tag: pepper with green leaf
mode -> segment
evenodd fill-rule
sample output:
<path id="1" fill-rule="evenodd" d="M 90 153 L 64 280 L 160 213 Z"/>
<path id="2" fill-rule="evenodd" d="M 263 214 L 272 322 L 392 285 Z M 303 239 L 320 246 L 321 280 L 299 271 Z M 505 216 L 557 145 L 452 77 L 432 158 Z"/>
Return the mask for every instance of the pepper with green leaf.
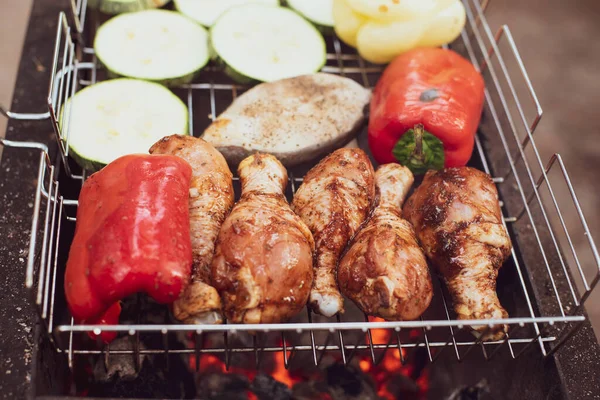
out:
<path id="1" fill-rule="evenodd" d="M 436 48 L 419 48 L 400 55 L 385 70 L 374 91 L 370 112 L 369 131 L 369 146 L 374 157 L 381 164 L 398 162 L 412 170 L 416 174 L 422 174 L 431 169 L 437 170 L 446 167 L 456 167 L 466 165 L 472 154 L 475 134 L 480 120 L 484 97 L 484 85 L 483 78 L 470 62 L 451 50 Z"/>

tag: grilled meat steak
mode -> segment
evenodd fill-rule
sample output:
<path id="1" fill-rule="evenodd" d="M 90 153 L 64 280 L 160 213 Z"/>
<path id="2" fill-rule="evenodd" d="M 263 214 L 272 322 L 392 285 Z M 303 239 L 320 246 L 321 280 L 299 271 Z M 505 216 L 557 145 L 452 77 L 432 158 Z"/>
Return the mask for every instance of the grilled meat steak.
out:
<path id="1" fill-rule="evenodd" d="M 219 149 L 231 165 L 237 165 L 244 158 L 256 151 L 270 153 L 277 157 L 285 166 L 289 167 L 318 158 L 350 141 L 364 121 L 364 110 L 370 99 L 370 91 L 349 78 L 323 73 L 317 73 L 258 85 L 238 97 L 204 132 L 203 138 Z"/>

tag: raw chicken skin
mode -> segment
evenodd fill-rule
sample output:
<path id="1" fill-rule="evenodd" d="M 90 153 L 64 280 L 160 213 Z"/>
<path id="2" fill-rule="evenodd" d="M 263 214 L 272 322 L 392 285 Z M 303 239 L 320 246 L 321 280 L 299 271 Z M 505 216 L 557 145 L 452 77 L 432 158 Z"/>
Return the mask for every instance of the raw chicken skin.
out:
<path id="1" fill-rule="evenodd" d="M 375 175 L 376 186 L 379 194 L 379 202 L 369 220 L 356 236 L 340 263 L 338 271 L 338 283 L 343 294 L 355 302 L 362 311 L 369 315 L 381 317 L 390 320 L 413 320 L 422 315 L 431 302 L 433 291 L 430 275 L 425 257 L 417 241 L 412 225 L 401 217 L 401 207 L 414 180 L 412 173 L 409 169 L 398 164 L 388 164 L 380 166 Z"/>
<path id="2" fill-rule="evenodd" d="M 301 311 L 307 302 L 313 279 L 313 260 L 314 242 L 310 231 L 300 218 L 293 213 L 284 195 L 284 190 L 288 180 L 286 170 L 274 156 L 265 154 L 255 154 L 243 160 L 238 169 L 242 187 L 242 196 L 221 228 L 212 265 L 212 281 L 222 297 L 225 315 L 230 323 L 276 323 L 284 321 Z"/>
<path id="3" fill-rule="evenodd" d="M 316 247 L 315 277 L 310 296 L 311 307 L 318 313 L 329 317 L 343 311 L 343 299 L 337 285 L 337 268 L 340 257 L 349 242 L 370 213 L 375 194 L 374 171 L 368 156 L 360 149 L 342 148 L 329 155 L 307 173 L 292 202 L 292 207 L 309 227 L 315 239 Z"/>
<path id="4" fill-rule="evenodd" d="M 448 168 L 437 172 L 429 171 L 425 176 L 422 184 L 407 201 L 403 210 L 404 217 L 412 223 L 422 246 L 426 254 L 443 277 L 453 300 L 454 309 L 459 319 L 492 319 L 505 318 L 509 315 L 501 305 L 496 292 L 496 281 L 499 269 L 511 251 L 511 241 L 502 222 L 497 190 L 490 175 L 470 167 Z M 506 327 L 502 325 L 490 329 L 486 326 L 473 326 L 479 333 L 485 335 L 483 340 L 497 340 L 503 338 Z"/>
<path id="5" fill-rule="evenodd" d="M 220 296 L 210 284 L 210 268 L 214 251 L 214 245 L 220 228 L 234 203 L 234 193 L 232 183 L 232 175 L 223 156 L 210 144 L 202 139 L 180 135 L 172 135 L 164 138 L 152 146 L 150 154 L 171 154 L 186 160 L 192 167 L 192 176 L 189 202 L 190 224 L 193 258 L 193 266 L 192 277 L 189 285 L 173 305 L 173 313 L 178 320 L 191 324 L 202 323 L 222 323 Z"/>

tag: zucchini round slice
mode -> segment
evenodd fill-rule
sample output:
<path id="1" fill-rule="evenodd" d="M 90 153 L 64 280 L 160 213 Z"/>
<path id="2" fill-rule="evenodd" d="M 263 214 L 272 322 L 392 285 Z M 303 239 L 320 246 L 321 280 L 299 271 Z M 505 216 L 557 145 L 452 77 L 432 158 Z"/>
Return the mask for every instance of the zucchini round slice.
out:
<path id="1" fill-rule="evenodd" d="M 180 12 L 195 20 L 206 27 L 211 27 L 219 17 L 219 16 L 232 7 L 247 4 L 263 4 L 275 6 L 280 5 L 279 0 L 174 0 L 175 6 Z"/>
<path id="2" fill-rule="evenodd" d="M 170 2 L 170 0 L 88 0 L 88 7 L 98 9 L 103 13 L 112 15 L 116 14 L 139 11 L 155 8 L 158 8 L 163 6 Z"/>
<path id="3" fill-rule="evenodd" d="M 208 34 L 205 28 L 177 12 L 162 10 L 147 10 L 138 12 L 122 14 L 111 19 L 99 28 L 94 43 L 95 52 L 99 59 L 113 75 L 149 80 L 171 86 L 175 86 L 190 82 L 196 73 L 206 65 L 209 59 Z"/>
<path id="4" fill-rule="evenodd" d="M 69 126 L 69 140 L 70 154 L 86 170 L 95 171 L 119 157 L 127 154 L 140 153 L 147 153 L 149 148 L 160 138 L 174 133 L 188 134 L 188 114 L 186 105 L 175 95 L 162 85 L 145 81 L 123 78 L 101 82 L 83 89 L 74 95 L 63 107 L 61 119 Z"/>
<path id="5" fill-rule="evenodd" d="M 287 0 L 287 4 L 293 9 L 315 24 L 319 28 L 333 28 L 334 24 L 333 15 L 333 0 Z"/>
<path id="6" fill-rule="evenodd" d="M 226 66 L 225 70 L 232 78 L 242 82 L 250 80 L 263 81 L 273 81 L 313 73 L 320 70 L 326 61 L 326 48 L 324 38 L 311 23 L 290 9 L 256 4 L 251 4 L 230 9 L 222 15 L 211 29 L 211 44 L 220 59 Z"/>

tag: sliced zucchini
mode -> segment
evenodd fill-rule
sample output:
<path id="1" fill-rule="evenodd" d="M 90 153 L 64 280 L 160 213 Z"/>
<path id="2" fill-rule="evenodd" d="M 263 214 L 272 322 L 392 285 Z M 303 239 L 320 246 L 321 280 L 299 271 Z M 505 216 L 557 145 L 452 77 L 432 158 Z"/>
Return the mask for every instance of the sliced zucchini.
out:
<path id="1" fill-rule="evenodd" d="M 313 25 L 292 10 L 286 8 L 255 4 L 251 4 L 233 8 L 225 12 L 211 28 L 211 45 L 222 62 L 226 64 L 226 72 L 234 79 L 240 81 L 254 80 L 266 82 L 313 73 L 320 70 L 326 61 L 326 50 L 324 38 Z"/>
<path id="2" fill-rule="evenodd" d="M 204 28 L 178 12 L 162 10 L 148 10 L 132 13 L 122 14 L 111 19 L 99 28 L 94 43 L 95 52 L 99 59 L 113 75 L 149 80 L 171 86 L 175 86 L 190 82 L 196 73 L 206 65 L 209 59 L 208 34 Z"/>
<path id="3" fill-rule="evenodd" d="M 63 107 L 61 118 L 63 126 L 68 126 L 70 154 L 86 170 L 95 171 L 121 156 L 134 153 L 147 153 L 149 148 L 162 137 L 175 133 L 184 134 L 188 133 L 188 114 L 186 105 L 168 89 L 156 83 L 132 79 L 123 78 L 101 82 L 83 89 L 74 95 Z"/>
<path id="4" fill-rule="evenodd" d="M 233 7 L 248 4 L 263 4 L 275 6 L 279 6 L 279 0 L 174 0 L 175 6 L 180 12 L 195 20 L 206 27 L 211 27 L 224 12 Z"/>
<path id="5" fill-rule="evenodd" d="M 333 14 L 333 0 L 287 0 L 287 4 L 293 9 L 315 24 L 319 29 L 327 28 L 332 29 L 334 25 Z"/>
<path id="6" fill-rule="evenodd" d="M 98 9 L 103 13 L 112 15 L 116 14 L 139 11 L 155 8 L 158 8 L 163 6 L 170 2 L 170 0 L 88 0 L 87 6 L 94 9 Z"/>

